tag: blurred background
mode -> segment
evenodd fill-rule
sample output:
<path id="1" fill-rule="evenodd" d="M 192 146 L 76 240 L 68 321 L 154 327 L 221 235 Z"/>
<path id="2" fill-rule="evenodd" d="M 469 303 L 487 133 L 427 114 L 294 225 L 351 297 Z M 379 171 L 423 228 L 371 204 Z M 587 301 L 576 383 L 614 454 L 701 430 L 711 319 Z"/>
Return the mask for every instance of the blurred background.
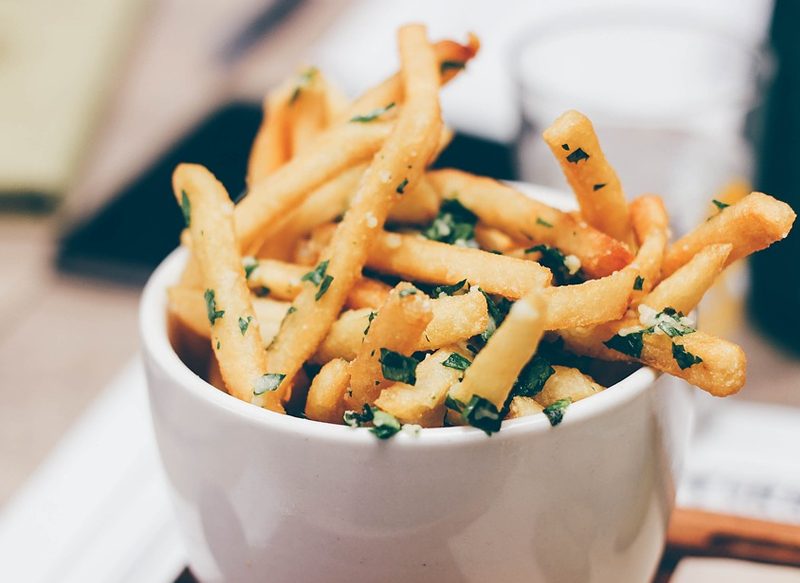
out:
<path id="1" fill-rule="evenodd" d="M 0 4 L 0 322 L 0 507 L 7 502 L 81 414 L 137 351 L 137 300 L 146 276 L 177 243 L 182 218 L 171 196 L 169 176 L 177 161 L 202 162 L 218 175 L 233 195 L 243 190 L 246 156 L 260 119 L 264 93 L 303 65 L 314 64 L 352 97 L 396 69 L 395 31 L 399 23 L 425 21 L 433 38 L 462 38 L 474 30 L 483 41 L 479 58 L 443 92 L 444 116 L 458 134 L 443 162 L 500 178 L 523 180 L 565 189 L 563 175 L 538 136 L 561 111 L 579 108 L 593 120 L 609 160 L 616 168 L 629 197 L 653 191 L 666 197 L 677 235 L 711 215 L 710 198 L 732 202 L 754 187 L 800 207 L 800 111 L 800 43 L 795 32 L 800 22 L 800 5 L 790 0 L 649 0 L 493 0 L 390 1 L 260 0 L 11 0 Z M 750 360 L 748 387 L 738 399 L 800 407 L 800 285 L 797 274 L 800 238 L 797 233 L 750 265 L 727 273 L 702 311 L 705 327 L 743 344 Z"/>

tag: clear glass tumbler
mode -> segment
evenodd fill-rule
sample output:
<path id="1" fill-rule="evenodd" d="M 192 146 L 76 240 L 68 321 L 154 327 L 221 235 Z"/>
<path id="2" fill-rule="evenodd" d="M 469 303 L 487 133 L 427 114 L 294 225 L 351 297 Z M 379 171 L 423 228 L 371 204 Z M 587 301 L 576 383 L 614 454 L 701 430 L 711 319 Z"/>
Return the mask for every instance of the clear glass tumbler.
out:
<path id="1" fill-rule="evenodd" d="M 770 69 L 768 54 L 710 25 L 687 22 L 685 16 L 627 9 L 622 11 L 608 10 L 562 16 L 527 32 L 516 45 L 513 59 L 524 123 L 518 145 L 518 169 L 520 177 L 527 181 L 563 188 L 567 185 L 540 133 L 562 112 L 574 108 L 591 117 L 606 156 L 618 172 L 628 198 L 645 193 L 662 194 L 671 213 L 674 231 L 679 235 L 708 215 L 708 201 L 732 179 L 751 179 L 754 166 L 752 144 L 757 110 Z"/>

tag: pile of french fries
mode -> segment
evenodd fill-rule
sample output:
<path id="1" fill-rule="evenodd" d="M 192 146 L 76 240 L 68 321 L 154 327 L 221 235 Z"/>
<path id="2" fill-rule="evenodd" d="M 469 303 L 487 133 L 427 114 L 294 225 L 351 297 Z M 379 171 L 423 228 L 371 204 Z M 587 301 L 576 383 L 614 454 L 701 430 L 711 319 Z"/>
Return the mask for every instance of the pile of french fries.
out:
<path id="1" fill-rule="evenodd" d="M 718 202 L 716 214 L 671 244 L 667 212 L 659 196 L 647 194 L 628 202 L 616 173 L 605 158 L 589 119 L 574 110 L 560 116 L 543 134 L 577 198 L 579 212 L 565 212 L 529 198 L 508 185 L 462 171 L 428 169 L 453 135 L 440 121 L 439 88 L 461 72 L 478 51 L 478 40 L 429 42 L 424 26 L 408 25 L 398 31 L 400 71 L 349 103 L 315 68 L 305 69 L 266 97 L 264 120 L 249 157 L 246 195 L 235 207 L 224 187 L 202 166 L 181 163 L 174 172 L 173 188 L 187 225 L 181 240 L 190 257 L 179 283 L 169 290 L 169 313 L 184 329 L 211 342 L 208 382 L 238 398 L 271 410 L 325 422 L 369 427 L 381 439 L 403 429 L 470 424 L 492 434 L 507 419 L 543 413 L 556 426 L 571 404 L 605 389 L 586 373 L 597 360 L 639 363 L 676 376 L 716 396 L 738 392 L 745 383 L 746 358 L 740 346 L 696 330 L 689 315 L 725 267 L 787 236 L 796 216 L 789 206 L 756 191 L 730 206 Z"/>

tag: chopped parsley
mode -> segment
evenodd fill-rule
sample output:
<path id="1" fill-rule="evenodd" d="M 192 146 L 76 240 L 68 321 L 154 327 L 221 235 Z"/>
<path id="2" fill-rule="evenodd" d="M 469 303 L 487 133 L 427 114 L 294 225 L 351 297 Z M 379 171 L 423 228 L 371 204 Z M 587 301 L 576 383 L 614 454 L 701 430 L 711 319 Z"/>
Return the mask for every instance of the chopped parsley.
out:
<path id="1" fill-rule="evenodd" d="M 543 266 L 548 268 L 552 272 L 555 285 L 566 285 L 581 282 L 582 278 L 580 270 L 571 272 L 569 267 L 567 266 L 566 257 L 559 249 L 543 244 L 539 244 L 525 250 L 525 253 L 532 253 L 537 252 L 541 254 L 538 262 Z"/>
<path id="2" fill-rule="evenodd" d="M 325 275 L 319 286 L 319 288 L 315 296 L 315 300 L 317 301 L 326 293 L 334 279 L 332 275 Z"/>
<path id="3" fill-rule="evenodd" d="M 633 286 L 634 291 L 635 290 L 639 291 L 643 290 L 644 278 L 640 276 L 636 276 Z"/>
<path id="4" fill-rule="evenodd" d="M 712 203 L 721 211 L 730 206 L 730 205 L 726 203 L 716 199 L 712 199 Z"/>
<path id="5" fill-rule="evenodd" d="M 377 315 L 377 311 L 371 311 L 368 316 L 368 323 L 365 329 L 364 330 L 364 335 L 365 337 L 368 333 L 372 322 Z"/>
<path id="6" fill-rule="evenodd" d="M 460 70 L 465 68 L 466 62 L 462 61 L 450 60 L 445 60 L 440 63 L 440 72 L 444 73 L 449 70 Z"/>
<path id="7" fill-rule="evenodd" d="M 187 229 L 190 225 L 191 219 L 191 205 L 190 200 L 185 190 L 181 190 L 181 209 L 185 223 Z"/>
<path id="8" fill-rule="evenodd" d="M 464 245 L 474 241 L 474 232 L 477 216 L 455 199 L 444 200 L 438 214 L 429 227 L 422 232 L 425 237 L 432 240 L 452 244 L 459 244 Z"/>
<path id="9" fill-rule="evenodd" d="M 553 224 L 545 220 L 540 217 L 537 217 L 536 222 L 539 225 L 541 225 L 545 227 L 552 228 Z"/>
<path id="10" fill-rule="evenodd" d="M 213 326 L 216 320 L 223 317 L 225 310 L 216 310 L 215 292 L 211 289 L 206 289 L 204 294 L 207 310 L 207 314 L 210 324 Z"/>
<path id="11" fill-rule="evenodd" d="M 317 286 L 321 283 L 326 273 L 329 264 L 329 260 L 324 260 L 317 265 L 313 270 L 305 274 L 301 277 L 301 281 L 309 281 Z"/>
<path id="12" fill-rule="evenodd" d="M 373 411 L 369 404 L 364 404 L 361 413 L 353 410 L 346 410 L 343 416 L 343 420 L 345 424 L 351 427 L 360 427 L 373 420 Z"/>
<path id="13" fill-rule="evenodd" d="M 379 409 L 375 408 L 373 411 L 373 417 L 372 419 L 373 427 L 369 430 L 380 439 L 387 439 L 393 436 L 401 430 L 401 425 L 397 418 L 390 414 Z"/>
<path id="14" fill-rule="evenodd" d="M 221 349 L 221 343 L 218 339 L 216 343 L 216 348 L 217 350 Z"/>
<path id="15" fill-rule="evenodd" d="M 480 290 L 486 300 L 488 313 L 490 318 L 486 330 L 480 335 L 480 339 L 485 343 L 489 339 L 504 320 L 513 303 L 504 297 L 499 297 L 496 302 L 484 291 Z"/>
<path id="16" fill-rule="evenodd" d="M 441 362 L 443 366 L 451 368 L 458 370 L 465 370 L 471 365 L 471 361 L 460 354 L 453 352 L 448 357 L 445 361 Z"/>
<path id="17" fill-rule="evenodd" d="M 567 145 L 566 143 L 561 145 L 562 149 L 566 150 L 564 151 L 569 151 L 570 147 L 569 149 L 568 143 Z"/>
<path id="18" fill-rule="evenodd" d="M 271 291 L 269 287 L 265 286 L 259 286 L 253 290 L 256 296 L 259 297 L 265 297 L 269 295 Z"/>
<path id="19" fill-rule="evenodd" d="M 703 362 L 702 358 L 687 351 L 684 346 L 673 342 L 672 347 L 672 355 L 680 368 L 682 370 L 689 368 L 694 365 Z"/>
<path id="20" fill-rule="evenodd" d="M 562 422 L 566 409 L 572 402 L 570 398 L 564 398 L 556 401 L 543 409 L 543 413 L 547 416 L 551 426 L 556 426 Z"/>
<path id="21" fill-rule="evenodd" d="M 244 270 L 246 279 L 249 279 L 253 272 L 258 266 L 258 262 L 255 258 L 250 256 L 242 257 L 242 263 Z"/>
<path id="22" fill-rule="evenodd" d="M 541 392 L 545 384 L 550 377 L 555 372 L 549 361 L 540 355 L 535 355 L 524 367 L 512 388 L 510 397 L 519 396 L 534 397 Z"/>
<path id="23" fill-rule="evenodd" d="M 277 373 L 267 373 L 257 378 L 254 384 L 253 394 L 257 396 L 268 392 L 273 392 L 277 390 L 283 380 L 286 376 L 285 374 Z"/>
<path id="24" fill-rule="evenodd" d="M 412 287 L 413 288 L 407 288 L 400 291 L 398 295 L 402 298 L 410 295 L 414 295 L 416 294 L 418 290 L 417 289 Z"/>
<path id="25" fill-rule="evenodd" d="M 404 194 L 404 191 L 409 182 L 408 178 L 404 178 L 398 185 L 396 188 L 396 192 L 401 195 Z"/>
<path id="26" fill-rule="evenodd" d="M 611 349 L 635 358 L 640 358 L 643 348 L 643 336 L 650 330 L 640 330 L 642 331 L 632 332 L 625 335 L 616 334 L 608 340 L 604 342 L 604 345 Z"/>
<path id="27" fill-rule="evenodd" d="M 298 82 L 295 87 L 290 97 L 289 102 L 290 105 L 294 104 L 299 97 L 303 89 L 307 88 L 317 74 L 318 70 L 316 67 L 310 67 L 300 74 L 298 78 Z"/>
<path id="28" fill-rule="evenodd" d="M 414 385 L 416 381 L 416 369 L 418 362 L 412 357 L 408 357 L 386 348 L 380 348 L 380 360 L 383 377 L 387 380 L 402 382 L 410 385 Z"/>
<path id="29" fill-rule="evenodd" d="M 373 121 L 390 110 L 395 107 L 395 103 L 393 101 L 384 107 L 377 108 L 368 113 L 364 115 L 359 115 L 352 117 L 349 121 L 351 122 L 364 123 Z"/>
<path id="30" fill-rule="evenodd" d="M 454 295 L 465 287 L 468 280 L 464 279 L 452 285 L 443 285 L 434 287 L 432 291 L 432 298 L 438 298 L 442 296 L 442 294 L 449 296 Z"/>
<path id="31" fill-rule="evenodd" d="M 293 305 L 289 307 L 286 313 L 287 316 L 292 314 L 296 312 L 297 310 L 297 308 Z"/>
<path id="32" fill-rule="evenodd" d="M 246 333 L 251 321 L 253 320 L 253 316 L 248 316 L 247 318 L 239 317 L 238 322 L 239 328 L 243 336 Z"/>
<path id="33" fill-rule="evenodd" d="M 582 160 L 588 160 L 590 156 L 584 151 L 580 148 L 578 148 L 571 153 L 566 158 L 568 162 L 576 164 Z"/>
<path id="34" fill-rule="evenodd" d="M 595 192 L 601 189 L 606 186 L 606 183 L 598 183 L 593 185 L 593 191 L 595 191 Z"/>
<path id="35" fill-rule="evenodd" d="M 446 398 L 446 406 L 460 414 L 467 423 L 472 426 L 481 429 L 488 435 L 501 430 L 502 415 L 495 405 L 486 399 L 474 394 L 470 401 L 466 404 L 448 395 Z"/>
<path id="36" fill-rule="evenodd" d="M 670 307 L 666 307 L 662 311 L 657 313 L 653 318 L 654 323 L 652 328 L 648 329 L 647 332 L 662 332 L 671 338 L 678 336 L 682 336 L 696 332 L 690 321 L 681 313 Z"/>

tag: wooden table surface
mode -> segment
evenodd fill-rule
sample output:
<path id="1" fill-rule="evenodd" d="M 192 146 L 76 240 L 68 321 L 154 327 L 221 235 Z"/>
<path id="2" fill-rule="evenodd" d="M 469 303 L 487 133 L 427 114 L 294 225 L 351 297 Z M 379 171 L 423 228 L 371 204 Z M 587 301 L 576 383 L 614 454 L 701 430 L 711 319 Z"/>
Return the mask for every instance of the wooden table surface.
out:
<path id="1" fill-rule="evenodd" d="M 213 35 L 219 21 L 240 9 L 246 17 L 259 3 L 255 0 L 214 0 L 203 3 L 203 14 L 191 21 L 184 16 L 197 10 L 192 0 L 169 0 L 159 3 L 143 29 L 142 36 L 80 176 L 66 207 L 55 217 L 0 216 L 0 380 L 0 506 L 58 442 L 61 435 L 125 362 L 137 353 L 137 309 L 139 290 L 57 274 L 52 266 L 57 233 L 65 217 L 84 212 L 142 168 L 170 142 L 226 96 L 233 94 L 256 96 L 302 63 L 303 52 L 331 23 L 343 4 L 319 0 L 307 2 L 277 31 L 258 46 L 240 65 L 227 72 L 202 65 L 210 58 L 187 50 L 172 53 L 166 64 L 157 59 L 174 46 L 190 47 Z M 744 345 L 750 361 L 749 384 L 741 398 L 800 405 L 800 363 L 775 350 L 747 326 L 734 338 Z"/>

